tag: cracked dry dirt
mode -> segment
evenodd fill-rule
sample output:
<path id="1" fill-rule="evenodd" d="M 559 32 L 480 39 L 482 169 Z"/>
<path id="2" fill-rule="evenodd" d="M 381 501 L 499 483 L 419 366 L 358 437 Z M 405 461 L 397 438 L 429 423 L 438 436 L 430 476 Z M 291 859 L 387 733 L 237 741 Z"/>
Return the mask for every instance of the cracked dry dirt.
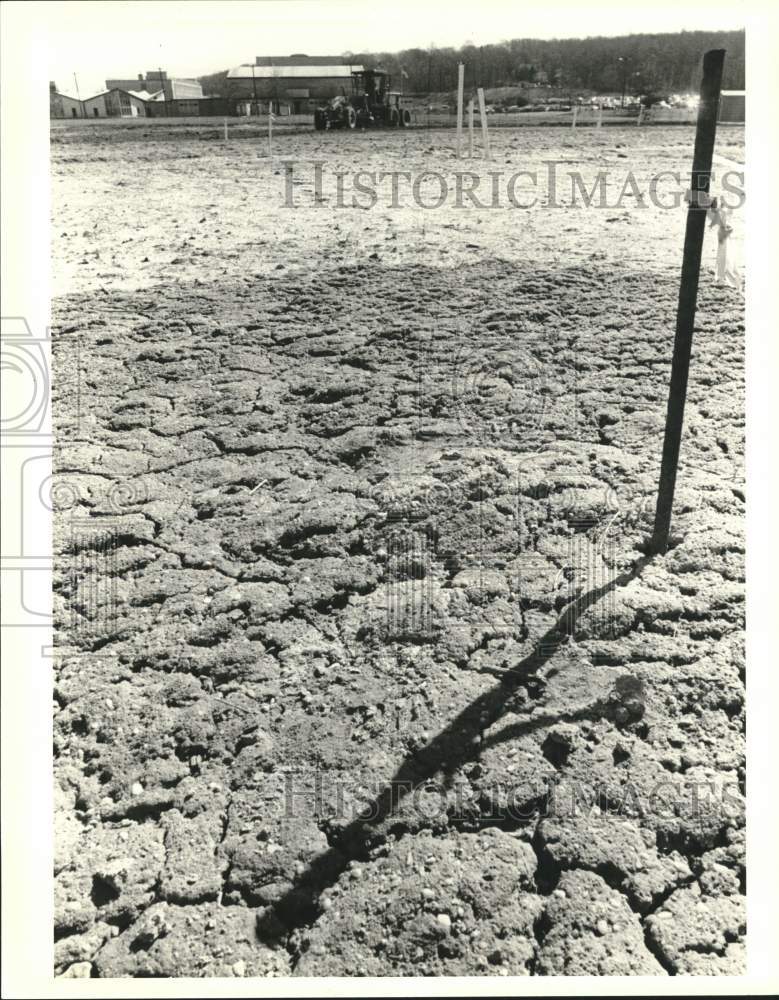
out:
<path id="1" fill-rule="evenodd" d="M 643 553 L 657 480 L 685 211 L 549 209 L 457 210 L 282 208 L 283 175 L 251 141 L 215 143 L 209 130 L 69 126 L 53 130 L 54 392 L 58 436 L 55 552 L 59 652 L 55 677 L 56 971 L 67 976 L 503 975 L 728 974 L 744 969 L 743 318 L 740 294 L 710 284 L 713 237 L 707 239 L 671 550 L 651 560 Z M 596 170 L 689 170 L 693 129 L 527 130 L 495 134 L 495 169 L 536 169 L 553 157 L 593 180 Z M 278 135 L 279 156 L 366 169 L 453 169 L 451 133 Z M 717 149 L 738 160 L 744 135 L 735 129 L 721 134 Z"/>

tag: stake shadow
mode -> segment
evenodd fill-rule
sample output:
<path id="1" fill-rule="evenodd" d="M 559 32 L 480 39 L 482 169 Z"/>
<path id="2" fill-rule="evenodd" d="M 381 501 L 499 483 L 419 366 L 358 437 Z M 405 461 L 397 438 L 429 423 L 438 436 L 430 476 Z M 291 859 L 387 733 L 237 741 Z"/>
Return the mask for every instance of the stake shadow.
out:
<path id="1" fill-rule="evenodd" d="M 507 670 L 499 682 L 474 700 L 425 746 L 409 754 L 382 791 L 360 815 L 341 831 L 337 844 L 313 859 L 297 885 L 290 888 L 258 921 L 258 934 L 262 940 L 273 940 L 314 919 L 319 911 L 310 900 L 335 883 L 351 860 L 364 859 L 378 834 L 377 828 L 392 815 L 403 799 L 435 776 L 439 776 L 448 784 L 457 770 L 479 756 L 485 749 L 555 722 L 598 717 L 603 708 L 596 702 L 576 712 L 536 716 L 508 726 L 485 741 L 481 737 L 509 710 L 514 690 L 540 670 L 558 650 L 561 643 L 573 635 L 577 623 L 584 613 L 610 592 L 635 580 L 654 557 L 647 555 L 639 559 L 629 571 L 616 576 L 610 581 L 579 596 L 567 605 L 533 651 L 516 666 Z"/>

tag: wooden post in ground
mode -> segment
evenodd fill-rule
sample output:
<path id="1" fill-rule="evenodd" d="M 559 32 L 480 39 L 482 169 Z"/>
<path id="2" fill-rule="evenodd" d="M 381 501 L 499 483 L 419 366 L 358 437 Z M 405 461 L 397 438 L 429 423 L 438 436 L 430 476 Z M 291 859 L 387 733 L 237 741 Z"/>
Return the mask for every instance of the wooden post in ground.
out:
<path id="1" fill-rule="evenodd" d="M 228 128 L 227 119 L 225 116 L 224 121 L 224 141 L 227 142 L 228 140 Z"/>
<path id="2" fill-rule="evenodd" d="M 654 528 L 649 550 L 654 554 L 662 554 L 667 550 L 679 457 L 693 335 L 708 196 L 725 50 L 709 50 L 704 57 L 693 161 L 690 200 L 687 215 L 682 268 L 664 440 Z"/>
<path id="3" fill-rule="evenodd" d="M 641 127 L 643 117 L 643 113 L 644 109 L 643 105 L 641 105 L 640 104 L 638 117 L 637 121 L 637 125 Z"/>
<path id="4" fill-rule="evenodd" d="M 573 110 L 572 128 L 574 129 L 577 127 L 578 105 L 574 105 Z"/>
<path id="5" fill-rule="evenodd" d="M 602 127 L 603 111 L 603 105 L 599 103 L 598 111 L 598 115 L 597 119 L 596 128 L 600 129 Z"/>
<path id="6" fill-rule="evenodd" d="M 478 88 L 477 92 L 480 114 L 484 153 L 485 159 L 491 159 L 491 155 L 489 142 L 488 127 L 485 98 L 483 88 Z"/>
<path id="7" fill-rule="evenodd" d="M 474 153 L 474 99 L 470 98 L 467 106 L 468 120 L 469 152 L 469 157 L 473 159 Z"/>
<path id="8" fill-rule="evenodd" d="M 272 125 L 273 119 L 272 102 L 269 102 L 268 115 L 268 154 L 271 159 L 273 154 L 272 145 Z"/>
<path id="9" fill-rule="evenodd" d="M 464 85 L 464 64 L 459 62 L 458 67 L 457 113 L 456 153 L 458 160 L 462 154 L 462 127 L 463 107 Z"/>

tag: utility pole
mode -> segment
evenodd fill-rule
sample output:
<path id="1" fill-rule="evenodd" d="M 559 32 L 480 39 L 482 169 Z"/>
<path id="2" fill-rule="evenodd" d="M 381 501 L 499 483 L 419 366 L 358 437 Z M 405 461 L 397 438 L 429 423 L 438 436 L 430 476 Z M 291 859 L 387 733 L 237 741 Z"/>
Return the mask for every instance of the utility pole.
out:
<path id="1" fill-rule="evenodd" d="M 621 109 L 624 109 L 626 85 L 626 75 L 627 71 L 626 62 L 624 57 L 619 57 L 618 62 L 622 64 L 622 84 L 621 105 Z"/>
<path id="2" fill-rule="evenodd" d="M 702 251 L 712 163 L 725 52 L 725 49 L 709 50 L 704 57 L 691 180 L 690 198 L 687 216 L 682 268 L 660 477 L 653 535 L 650 544 L 651 554 L 663 554 L 667 550 L 680 449 L 695 317 Z"/>
<path id="3" fill-rule="evenodd" d="M 162 68 L 158 66 L 158 70 L 160 77 L 160 84 L 163 96 L 164 112 L 166 119 L 169 115 L 169 111 Z M 172 92 L 171 95 L 172 98 Z"/>
<path id="4" fill-rule="evenodd" d="M 84 102 L 81 101 L 79 87 L 76 72 L 73 73 L 78 103 L 81 105 L 82 117 L 86 117 L 86 112 Z"/>

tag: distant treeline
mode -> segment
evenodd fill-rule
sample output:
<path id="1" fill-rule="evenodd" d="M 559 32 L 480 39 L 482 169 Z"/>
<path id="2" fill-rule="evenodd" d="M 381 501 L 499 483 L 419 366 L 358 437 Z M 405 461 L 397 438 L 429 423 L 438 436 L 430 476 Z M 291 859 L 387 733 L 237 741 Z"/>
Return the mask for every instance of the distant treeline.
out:
<path id="1" fill-rule="evenodd" d="M 745 34 L 743 30 L 730 31 L 702 31 L 554 40 L 517 39 L 483 46 L 465 45 L 460 48 L 412 48 L 397 53 L 371 52 L 343 52 L 345 62 L 386 69 L 393 75 L 393 86 L 398 87 L 403 73 L 403 91 L 410 93 L 444 93 L 457 88 L 457 63 L 464 62 L 466 88 L 513 86 L 520 84 L 546 84 L 566 90 L 589 90 L 596 93 L 621 92 L 623 84 L 627 94 L 667 93 L 695 91 L 699 86 L 702 55 L 710 48 L 725 48 L 727 53 L 723 83 L 724 89 L 743 89 L 745 76 Z M 230 96 L 231 84 L 224 72 L 200 77 L 205 93 Z"/>

